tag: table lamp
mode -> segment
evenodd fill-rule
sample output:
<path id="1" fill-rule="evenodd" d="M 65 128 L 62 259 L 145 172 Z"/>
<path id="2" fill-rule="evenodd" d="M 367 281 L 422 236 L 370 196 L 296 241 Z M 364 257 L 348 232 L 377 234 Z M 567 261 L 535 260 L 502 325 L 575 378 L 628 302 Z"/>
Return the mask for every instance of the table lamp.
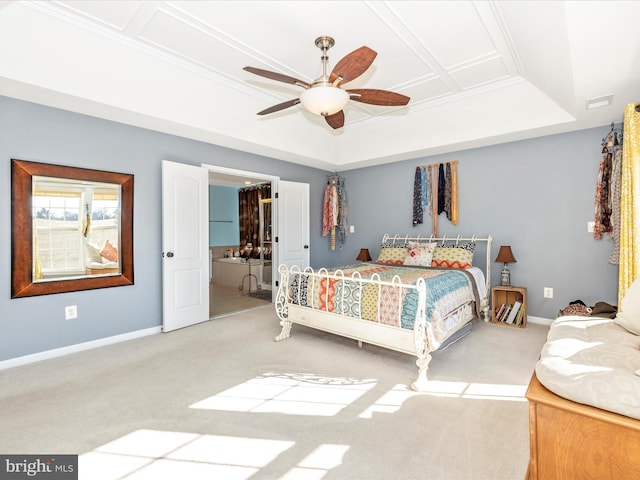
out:
<path id="1" fill-rule="evenodd" d="M 510 273 L 508 265 L 510 263 L 516 263 L 517 261 L 513 254 L 510 246 L 501 246 L 498 254 L 495 261 L 500 262 L 504 264 L 503 268 L 501 272 L 501 285 L 506 286 L 510 286 Z"/>
<path id="2" fill-rule="evenodd" d="M 366 248 L 361 248 L 359 253 L 356 259 L 363 262 L 371 261 L 372 259 L 370 255 L 369 250 Z"/>

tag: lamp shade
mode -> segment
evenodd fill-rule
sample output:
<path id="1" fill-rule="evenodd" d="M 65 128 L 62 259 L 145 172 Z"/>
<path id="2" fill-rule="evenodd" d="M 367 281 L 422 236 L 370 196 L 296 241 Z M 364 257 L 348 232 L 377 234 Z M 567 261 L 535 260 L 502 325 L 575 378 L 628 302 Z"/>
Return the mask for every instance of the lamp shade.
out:
<path id="1" fill-rule="evenodd" d="M 498 254 L 495 261 L 502 263 L 516 263 L 517 261 L 513 254 L 510 246 L 501 246 Z"/>
<path id="2" fill-rule="evenodd" d="M 319 115 L 332 115 L 343 109 L 350 99 L 350 95 L 344 90 L 340 88 L 331 86 L 321 86 L 312 87 L 304 91 L 300 96 L 300 101 L 305 108 L 310 112 Z"/>
<path id="3" fill-rule="evenodd" d="M 369 250 L 366 248 L 361 248 L 361 249 L 356 259 L 360 261 L 371 261 L 372 259 L 370 255 Z"/>

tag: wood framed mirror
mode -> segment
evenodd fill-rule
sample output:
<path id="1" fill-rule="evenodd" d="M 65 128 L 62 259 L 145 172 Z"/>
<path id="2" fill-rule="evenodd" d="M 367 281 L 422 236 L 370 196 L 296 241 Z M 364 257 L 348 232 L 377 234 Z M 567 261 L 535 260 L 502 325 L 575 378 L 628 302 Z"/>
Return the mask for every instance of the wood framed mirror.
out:
<path id="1" fill-rule="evenodd" d="M 133 175 L 12 159 L 11 163 L 12 185 L 12 269 L 11 298 L 16 298 L 129 285 L 133 285 Z"/>

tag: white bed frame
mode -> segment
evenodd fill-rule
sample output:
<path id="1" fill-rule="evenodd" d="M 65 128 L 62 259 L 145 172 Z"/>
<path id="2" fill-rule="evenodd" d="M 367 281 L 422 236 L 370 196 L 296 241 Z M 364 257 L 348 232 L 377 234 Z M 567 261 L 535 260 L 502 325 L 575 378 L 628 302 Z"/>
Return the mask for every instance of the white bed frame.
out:
<path id="1" fill-rule="evenodd" d="M 290 268 L 285 265 L 280 265 L 279 270 L 280 277 L 275 306 L 283 330 L 275 337 L 275 341 L 281 341 L 289 337 L 293 323 L 302 325 L 356 340 L 361 347 L 362 342 L 417 356 L 416 364 L 418 368 L 418 376 L 411 386 L 412 390 L 423 391 L 428 383 L 427 371 L 431 358 L 431 352 L 436 350 L 430 326 L 426 321 L 425 303 L 426 293 L 426 286 L 423 279 L 419 279 L 415 285 L 401 283 L 399 277 L 394 277 L 391 282 L 381 281 L 378 275 L 374 274 L 370 279 L 362 278 L 358 272 L 346 277 L 340 269 L 330 274 L 325 267 L 315 271 L 309 267 L 303 270 L 296 266 Z M 417 290 L 419 306 L 412 330 L 347 316 L 295 304 L 289 302 L 289 277 L 303 272 L 312 281 L 319 281 L 323 279 L 342 279 L 346 278 L 359 284 L 362 290 L 366 284 L 375 284 L 380 288 L 385 285 L 397 287 L 400 296 L 404 290 Z M 489 303 L 491 275 L 491 234 L 487 238 L 437 237 L 428 237 L 394 236 L 384 235 L 382 244 L 391 246 L 415 242 L 419 243 L 436 242 L 440 244 L 466 242 L 486 242 L 486 295 L 481 300 L 480 310 L 484 321 L 488 321 L 490 317 Z M 398 315 L 400 317 L 402 308 L 400 304 Z"/>

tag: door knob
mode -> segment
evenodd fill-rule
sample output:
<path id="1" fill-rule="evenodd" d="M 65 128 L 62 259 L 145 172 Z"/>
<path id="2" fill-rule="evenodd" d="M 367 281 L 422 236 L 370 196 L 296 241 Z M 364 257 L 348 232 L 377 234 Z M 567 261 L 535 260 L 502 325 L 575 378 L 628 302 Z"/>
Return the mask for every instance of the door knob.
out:
<path id="1" fill-rule="evenodd" d="M 304 245 L 304 249 L 308 249 L 310 247 L 308 245 Z"/>
<path id="2" fill-rule="evenodd" d="M 170 251 L 168 252 L 167 253 L 167 257 L 171 258 L 172 257 L 174 256 L 174 253 Z"/>

